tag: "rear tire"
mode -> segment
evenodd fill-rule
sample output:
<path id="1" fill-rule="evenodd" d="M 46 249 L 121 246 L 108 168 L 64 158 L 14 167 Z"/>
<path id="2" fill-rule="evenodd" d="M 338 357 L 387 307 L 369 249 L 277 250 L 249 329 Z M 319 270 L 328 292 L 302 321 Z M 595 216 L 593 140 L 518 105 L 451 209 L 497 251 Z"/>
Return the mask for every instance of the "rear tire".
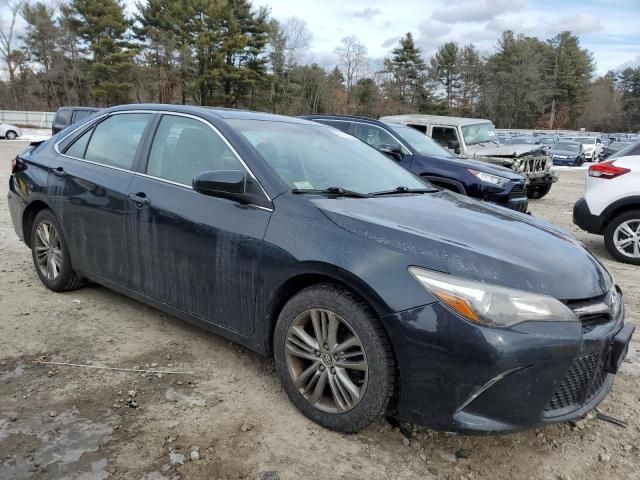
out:
<path id="1" fill-rule="evenodd" d="M 618 261 L 635 265 L 640 265 L 640 210 L 632 210 L 621 214 L 615 217 L 606 227 L 604 233 L 605 245 L 609 253 Z"/>
<path id="2" fill-rule="evenodd" d="M 74 290 L 84 286 L 85 281 L 77 275 L 72 268 L 70 255 L 64 235 L 57 219 L 51 210 L 43 209 L 36 214 L 31 231 L 31 247 L 34 266 L 41 281 L 50 290 L 60 292 Z"/>
<path id="3" fill-rule="evenodd" d="M 321 284 L 306 288 L 290 299 L 279 314 L 274 333 L 274 352 L 276 367 L 282 384 L 292 402 L 305 416 L 324 427 L 341 432 L 354 432 L 362 429 L 385 415 L 395 386 L 395 361 L 387 335 L 376 314 L 362 301 L 346 290 L 330 284 Z"/>

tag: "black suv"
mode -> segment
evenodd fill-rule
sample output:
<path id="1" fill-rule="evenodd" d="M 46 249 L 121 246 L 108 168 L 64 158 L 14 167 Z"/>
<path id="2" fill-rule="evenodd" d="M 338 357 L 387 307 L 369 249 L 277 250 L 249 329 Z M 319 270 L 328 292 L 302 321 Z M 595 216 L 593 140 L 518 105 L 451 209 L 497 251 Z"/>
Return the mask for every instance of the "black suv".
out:
<path id="1" fill-rule="evenodd" d="M 522 212 L 527 212 L 528 202 L 525 185 L 526 180 L 521 176 L 506 168 L 472 160 L 457 158 L 430 138 L 417 130 L 399 123 L 385 122 L 363 117 L 336 115 L 305 115 L 303 118 L 332 126 L 363 141 L 391 157 L 407 168 L 436 185 L 468 196 L 498 204 Z"/>
<path id="2" fill-rule="evenodd" d="M 62 107 L 57 110 L 52 123 L 52 135 L 54 135 L 70 125 L 74 124 L 100 110 L 99 108 L 91 107 L 80 107 L 78 106 L 74 107 L 69 106 L 65 107 Z"/>

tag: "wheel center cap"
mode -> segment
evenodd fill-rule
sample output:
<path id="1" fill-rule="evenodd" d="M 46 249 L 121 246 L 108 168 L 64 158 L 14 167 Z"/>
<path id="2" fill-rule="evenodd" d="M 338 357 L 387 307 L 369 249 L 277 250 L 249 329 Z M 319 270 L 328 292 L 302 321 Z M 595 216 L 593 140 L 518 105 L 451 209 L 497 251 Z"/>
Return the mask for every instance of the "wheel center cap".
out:
<path id="1" fill-rule="evenodd" d="M 321 357 L 321 359 L 324 365 L 329 366 L 330 366 L 333 364 L 333 360 L 330 354 L 328 353 L 323 353 Z"/>

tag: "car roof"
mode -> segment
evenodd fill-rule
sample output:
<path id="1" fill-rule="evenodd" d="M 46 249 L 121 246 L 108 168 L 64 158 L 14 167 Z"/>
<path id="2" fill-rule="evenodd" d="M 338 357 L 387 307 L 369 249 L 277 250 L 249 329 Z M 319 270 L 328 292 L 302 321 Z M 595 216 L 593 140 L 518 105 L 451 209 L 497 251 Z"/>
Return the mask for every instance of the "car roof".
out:
<path id="1" fill-rule="evenodd" d="M 125 110 L 147 110 L 166 111 L 180 113 L 190 113 L 219 118 L 224 120 L 233 119 L 259 120 L 266 121 L 293 123 L 302 124 L 317 125 L 317 123 L 312 122 L 299 118 L 281 115 L 245 110 L 220 107 L 195 106 L 189 105 L 160 104 L 124 104 L 104 110 L 104 113 L 115 112 Z"/>
<path id="2" fill-rule="evenodd" d="M 99 107 L 76 106 L 65 106 L 59 108 L 58 111 L 71 110 L 81 110 L 98 111 L 102 109 Z"/>
<path id="3" fill-rule="evenodd" d="M 328 114 L 310 114 L 306 115 L 302 115 L 300 118 L 315 120 L 320 119 L 333 120 L 352 121 L 356 121 L 363 122 L 380 125 L 385 123 L 378 120 L 372 118 L 360 116 L 350 115 Z"/>
<path id="4" fill-rule="evenodd" d="M 447 126 L 453 126 L 474 125 L 476 124 L 490 122 L 489 119 L 456 117 L 432 115 L 418 114 L 407 114 L 403 115 L 398 115 L 381 117 L 381 121 L 390 121 L 403 123 L 408 122 L 419 124 L 439 124 Z"/>

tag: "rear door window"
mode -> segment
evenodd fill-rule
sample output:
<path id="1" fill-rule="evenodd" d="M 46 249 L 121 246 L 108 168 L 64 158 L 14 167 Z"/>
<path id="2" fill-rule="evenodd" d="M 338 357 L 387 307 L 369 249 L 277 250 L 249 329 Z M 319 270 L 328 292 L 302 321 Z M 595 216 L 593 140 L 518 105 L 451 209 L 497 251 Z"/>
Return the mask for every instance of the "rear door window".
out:
<path id="1" fill-rule="evenodd" d="M 399 145 L 399 142 L 393 136 L 383 129 L 377 126 L 359 123 L 355 124 L 355 136 L 376 149 L 380 149 L 386 145 Z"/>
<path id="2" fill-rule="evenodd" d="M 137 150 L 143 136 L 145 129 L 154 115 L 147 113 L 114 114 L 96 126 L 86 149 L 85 159 L 100 164 L 130 170 L 132 169 Z"/>
<path id="3" fill-rule="evenodd" d="M 165 115 L 161 120 L 155 135 L 149 156 L 146 174 L 181 184 L 190 186 L 197 175 L 204 172 L 219 170 L 244 170 L 242 164 L 221 137 L 208 125 L 198 120 L 181 116 Z"/>
<path id="4" fill-rule="evenodd" d="M 87 144 L 91 136 L 93 129 L 89 129 L 89 130 L 76 139 L 71 146 L 66 149 L 65 154 L 75 158 L 84 159 Z"/>
<path id="5" fill-rule="evenodd" d="M 434 126 L 432 129 L 432 138 L 442 146 L 446 148 L 448 147 L 450 141 L 458 141 L 457 135 L 454 128 L 448 127 Z"/>

